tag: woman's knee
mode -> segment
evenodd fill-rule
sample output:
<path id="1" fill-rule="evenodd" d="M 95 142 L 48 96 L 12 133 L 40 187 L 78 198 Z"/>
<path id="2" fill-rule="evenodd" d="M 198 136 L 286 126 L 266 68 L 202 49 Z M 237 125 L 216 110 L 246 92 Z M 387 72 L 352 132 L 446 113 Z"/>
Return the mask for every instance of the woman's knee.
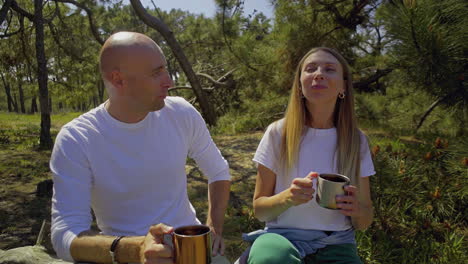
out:
<path id="1" fill-rule="evenodd" d="M 265 263 L 272 264 L 278 263 L 285 264 L 283 263 L 297 264 L 301 263 L 300 255 L 298 251 L 290 241 L 284 237 L 280 235 L 272 233 L 268 233 L 263 235 L 256 239 L 251 248 L 250 253 L 248 259 L 248 264 L 261 264 Z"/>

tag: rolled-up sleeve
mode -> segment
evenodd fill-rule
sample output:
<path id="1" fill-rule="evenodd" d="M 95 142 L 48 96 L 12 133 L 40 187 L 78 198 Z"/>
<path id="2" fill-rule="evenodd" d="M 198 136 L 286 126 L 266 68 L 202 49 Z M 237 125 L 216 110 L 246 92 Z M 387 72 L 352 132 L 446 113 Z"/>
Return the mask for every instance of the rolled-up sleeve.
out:
<path id="1" fill-rule="evenodd" d="M 230 176 L 228 163 L 224 158 L 214 142 L 213 141 L 205 122 L 199 112 L 191 106 L 190 116 L 191 136 L 189 140 L 189 149 L 188 156 L 195 160 L 198 166 L 208 179 L 208 183 L 224 180 L 230 180 Z"/>
<path id="2" fill-rule="evenodd" d="M 89 229 L 92 221 L 91 210 L 91 191 L 92 177 L 85 153 L 83 143 L 79 138 L 79 132 L 68 128 L 63 128 L 58 135 L 56 139 L 50 162 L 50 168 L 53 175 L 54 187 L 54 191 L 52 199 L 51 222 L 51 238 L 53 247 L 56 252 L 58 257 L 67 261 L 73 261 L 70 251 L 70 246 L 73 240 L 82 232 Z"/>
<path id="3" fill-rule="evenodd" d="M 268 126 L 260 142 L 253 159 L 253 160 L 258 168 L 258 163 L 272 170 L 275 174 L 279 174 L 279 169 L 278 164 L 280 152 L 281 140 L 279 127 L 278 123 L 273 123 Z"/>

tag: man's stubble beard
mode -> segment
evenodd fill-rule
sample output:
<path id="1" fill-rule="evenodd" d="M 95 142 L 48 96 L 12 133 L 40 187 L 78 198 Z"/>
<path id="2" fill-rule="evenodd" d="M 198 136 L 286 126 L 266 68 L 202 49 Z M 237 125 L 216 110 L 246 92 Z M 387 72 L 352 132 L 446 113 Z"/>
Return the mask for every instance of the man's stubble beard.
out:
<path id="1" fill-rule="evenodd" d="M 165 101 L 162 101 L 162 103 L 158 103 L 158 104 L 153 106 L 151 110 L 152 112 L 162 110 L 160 109 L 164 108 L 165 104 Z"/>

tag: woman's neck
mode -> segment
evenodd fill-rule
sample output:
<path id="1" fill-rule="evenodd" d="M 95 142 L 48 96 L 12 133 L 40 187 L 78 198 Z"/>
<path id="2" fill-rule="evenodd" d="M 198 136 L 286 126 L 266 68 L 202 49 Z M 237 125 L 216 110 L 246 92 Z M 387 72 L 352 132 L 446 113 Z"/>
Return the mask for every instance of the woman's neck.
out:
<path id="1" fill-rule="evenodd" d="M 306 105 L 308 111 L 307 115 L 307 125 L 313 128 L 323 129 L 332 128 L 336 125 L 334 125 L 333 115 L 335 107 L 336 101 L 332 104 L 328 104 L 318 105 L 307 102 Z"/>

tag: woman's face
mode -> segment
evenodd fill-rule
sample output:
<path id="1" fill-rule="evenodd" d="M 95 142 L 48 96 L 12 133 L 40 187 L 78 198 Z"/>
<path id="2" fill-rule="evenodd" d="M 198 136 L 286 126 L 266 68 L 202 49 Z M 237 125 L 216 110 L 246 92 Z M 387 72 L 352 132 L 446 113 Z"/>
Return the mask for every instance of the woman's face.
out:
<path id="1" fill-rule="evenodd" d="M 339 61 L 334 56 L 327 52 L 320 50 L 306 57 L 302 67 L 300 80 L 302 92 L 307 101 L 315 105 L 322 104 L 335 104 L 338 94 L 345 92 L 345 84 L 343 76 L 343 68 Z"/>

